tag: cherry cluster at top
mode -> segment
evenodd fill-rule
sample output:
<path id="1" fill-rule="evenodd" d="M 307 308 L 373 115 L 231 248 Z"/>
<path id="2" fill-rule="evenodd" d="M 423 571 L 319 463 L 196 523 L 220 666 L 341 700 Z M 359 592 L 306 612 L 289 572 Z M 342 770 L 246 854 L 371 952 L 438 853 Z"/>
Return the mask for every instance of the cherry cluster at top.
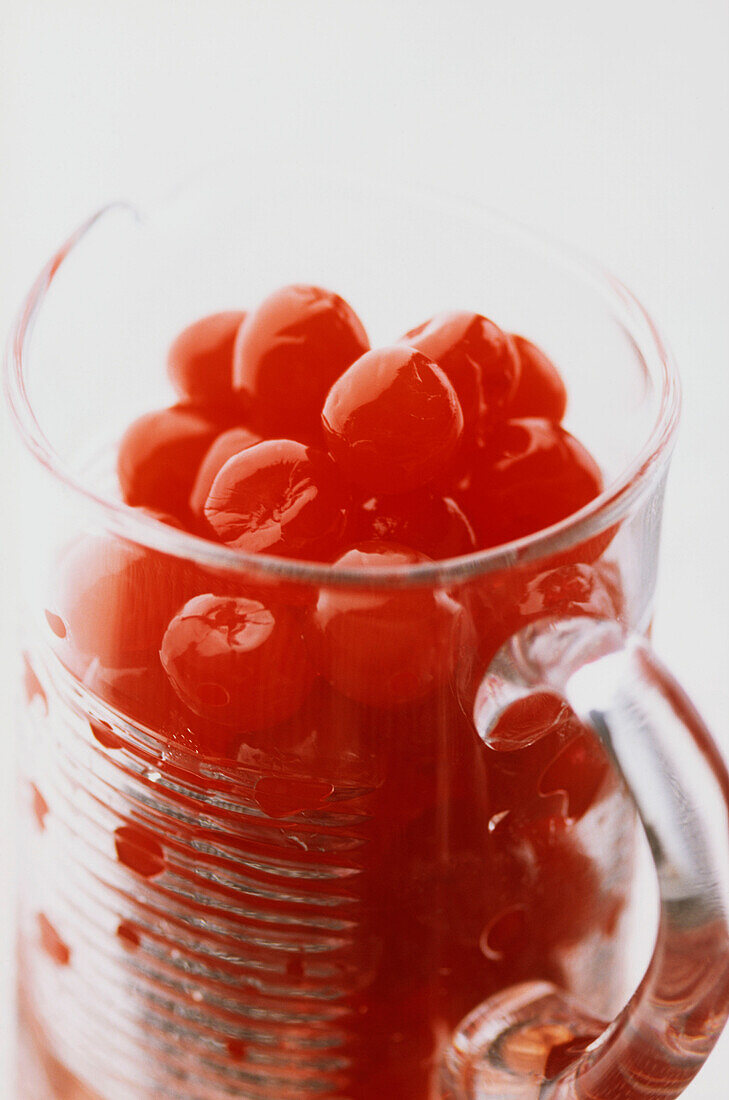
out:
<path id="1" fill-rule="evenodd" d="M 169 349 L 168 371 L 180 403 L 136 420 L 121 439 L 117 471 L 125 502 L 154 511 L 161 519 L 244 551 L 328 562 L 342 561 L 372 540 L 408 547 L 417 555 L 437 559 L 457 556 L 519 538 L 558 522 L 591 501 L 602 488 L 600 470 L 587 450 L 560 425 L 568 398 L 560 375 L 546 355 L 526 338 L 502 331 L 494 322 L 475 312 L 444 312 L 410 330 L 389 346 L 371 349 L 363 324 L 341 296 L 315 286 L 291 285 L 275 291 L 248 314 L 231 311 L 204 317 L 181 332 Z"/>

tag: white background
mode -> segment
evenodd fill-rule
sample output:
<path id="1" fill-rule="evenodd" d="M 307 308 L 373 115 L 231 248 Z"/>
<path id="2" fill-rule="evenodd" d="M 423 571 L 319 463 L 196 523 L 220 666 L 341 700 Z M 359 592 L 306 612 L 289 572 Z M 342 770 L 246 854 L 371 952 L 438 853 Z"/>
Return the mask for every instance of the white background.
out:
<path id="1" fill-rule="evenodd" d="M 729 147 L 729 7 L 724 0 L 476 0 L 359 2 L 355 0 L 126 0 L 120 5 L 78 0 L 0 0 L 0 326 L 6 332 L 22 294 L 53 246 L 90 210 L 106 199 L 121 196 L 144 200 L 174 183 L 180 175 L 229 149 L 273 147 L 285 167 L 303 156 L 362 169 L 367 174 L 443 187 L 483 200 L 585 248 L 621 275 L 655 315 L 677 354 L 685 384 L 685 411 L 667 504 L 655 638 L 659 649 L 684 679 L 729 754 L 729 600 L 727 471 L 729 456 Z M 11 854 L 9 722 L 5 720 L 0 745 L 0 980 L 5 991 L 12 954 L 8 879 Z M 13 522 L 3 509 L 0 561 L 3 595 L 0 700 L 10 697 L 9 654 L 13 652 L 12 571 L 6 549 Z M 686 1095 L 696 1100 L 711 1100 L 725 1093 L 729 1062 L 729 1037 Z M 0 1081 L 6 1081 L 10 1029 L 6 999 L 0 1009 Z"/>

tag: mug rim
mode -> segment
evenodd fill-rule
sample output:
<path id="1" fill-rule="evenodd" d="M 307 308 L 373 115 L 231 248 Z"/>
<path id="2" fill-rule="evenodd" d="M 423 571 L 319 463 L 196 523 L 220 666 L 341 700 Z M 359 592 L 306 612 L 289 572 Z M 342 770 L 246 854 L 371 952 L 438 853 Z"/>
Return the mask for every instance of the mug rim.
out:
<path id="1" fill-rule="evenodd" d="M 661 388 L 657 414 L 646 440 L 624 469 L 586 506 L 553 525 L 516 540 L 454 558 L 376 569 L 377 588 L 463 583 L 472 577 L 511 569 L 520 564 L 551 557 L 598 535 L 619 522 L 656 482 L 671 457 L 680 410 L 680 382 L 674 358 L 651 315 L 629 289 L 599 263 L 575 249 L 482 204 L 444 197 L 436 192 L 367 183 L 369 190 L 426 202 L 443 213 L 457 213 L 485 226 L 489 222 L 547 252 L 549 259 L 598 284 L 606 298 L 636 318 L 648 332 L 650 347 L 639 350 L 650 353 Z M 100 494 L 73 472 L 53 447 L 35 415 L 25 381 L 31 334 L 51 284 L 67 257 L 105 216 L 122 209 L 140 221 L 145 219 L 134 205 L 121 201 L 104 204 L 72 233 L 45 265 L 23 301 L 8 339 L 4 367 L 4 389 L 15 427 L 28 451 L 61 485 L 83 499 L 96 514 L 109 534 L 161 553 L 190 560 L 212 570 L 311 585 L 372 587 L 374 571 L 270 555 L 250 554 L 171 527 L 109 495 Z"/>

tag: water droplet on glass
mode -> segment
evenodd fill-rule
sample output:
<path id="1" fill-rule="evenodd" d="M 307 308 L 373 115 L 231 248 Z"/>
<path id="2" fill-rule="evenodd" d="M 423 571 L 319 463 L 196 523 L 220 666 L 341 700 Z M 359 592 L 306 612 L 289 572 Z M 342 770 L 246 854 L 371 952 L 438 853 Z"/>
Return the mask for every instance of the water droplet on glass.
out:
<path id="1" fill-rule="evenodd" d="M 48 704 L 46 694 L 30 662 L 28 655 L 24 653 L 23 657 L 24 665 L 24 672 L 23 677 L 26 700 L 28 705 L 32 705 L 35 700 L 39 699 L 46 714 L 48 713 Z"/>
<path id="2" fill-rule="evenodd" d="M 257 781 L 254 794 L 256 802 L 267 816 L 276 818 L 288 816 L 307 810 L 312 810 L 323 805 L 333 792 L 334 788 L 331 783 L 313 780 L 307 780 L 274 776 L 264 776 Z"/>
<path id="3" fill-rule="evenodd" d="M 151 878 L 161 874 L 165 867 L 165 858 L 162 846 L 149 831 L 138 826 L 127 825 L 118 827 L 115 831 L 115 845 L 118 861 L 145 878 Z"/>
<path id="4" fill-rule="evenodd" d="M 99 744 L 108 749 L 113 750 L 119 749 L 123 747 L 123 741 L 114 731 L 111 725 L 107 722 L 101 719 L 93 719 L 89 718 L 89 724 L 92 734 Z"/>
<path id="5" fill-rule="evenodd" d="M 44 797 L 35 784 L 31 783 L 32 807 L 33 813 L 38 826 L 42 832 L 45 828 L 45 819 L 49 812 L 49 807 Z"/>
<path id="6" fill-rule="evenodd" d="M 116 934 L 126 949 L 133 950 L 139 947 L 141 941 L 139 933 L 133 924 L 126 920 L 122 920 L 117 927 Z"/>
<path id="7" fill-rule="evenodd" d="M 243 1061 L 246 1056 L 246 1045 L 242 1040 L 236 1039 L 229 1039 L 226 1044 L 228 1053 L 231 1059 L 235 1061 Z"/>
<path id="8" fill-rule="evenodd" d="M 53 633 L 60 639 L 65 639 L 67 631 L 65 623 L 61 617 L 47 609 L 45 611 L 45 617 L 48 624 Z"/>
<path id="9" fill-rule="evenodd" d="M 40 913 L 37 918 L 41 945 L 46 954 L 59 966 L 66 966 L 70 963 L 71 952 L 54 927 L 44 914 Z"/>

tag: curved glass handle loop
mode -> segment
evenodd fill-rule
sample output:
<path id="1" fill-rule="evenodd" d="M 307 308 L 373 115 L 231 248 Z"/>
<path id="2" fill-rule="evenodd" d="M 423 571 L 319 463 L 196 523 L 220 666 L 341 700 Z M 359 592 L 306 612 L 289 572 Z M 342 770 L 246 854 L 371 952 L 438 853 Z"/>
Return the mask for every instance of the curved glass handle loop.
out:
<path id="1" fill-rule="evenodd" d="M 729 776 L 707 729 L 688 698 L 641 637 L 626 636 L 616 623 L 583 618 L 535 623 L 512 638 L 498 653 L 480 689 L 476 707 L 479 732 L 486 742 L 509 704 L 539 689 L 561 694 L 582 721 L 593 727 L 625 780 L 646 833 L 657 872 L 659 891 L 659 925 L 655 949 L 644 979 L 626 1007 L 612 1023 L 598 1020 L 567 995 L 548 983 L 530 982 L 508 989 L 480 1006 L 463 1021 L 443 1062 L 442 1096 L 450 1100 L 673 1100 L 685 1089 L 707 1058 L 729 1015 Z"/>

